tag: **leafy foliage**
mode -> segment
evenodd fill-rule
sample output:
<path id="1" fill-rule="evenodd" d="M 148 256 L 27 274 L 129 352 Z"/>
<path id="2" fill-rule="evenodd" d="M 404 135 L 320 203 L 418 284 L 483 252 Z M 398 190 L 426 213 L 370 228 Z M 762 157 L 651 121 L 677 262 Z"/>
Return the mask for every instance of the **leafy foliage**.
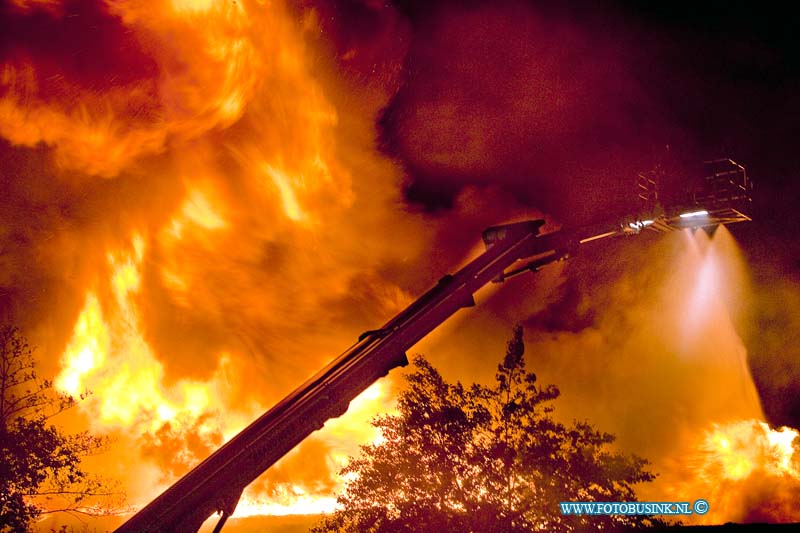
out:
<path id="1" fill-rule="evenodd" d="M 379 416 L 372 422 L 382 433 L 382 443 L 362 447 L 360 456 L 351 460 L 341 473 L 349 480 L 344 493 L 338 498 L 339 510 L 324 519 L 313 531 L 319 533 L 336 531 L 383 532 L 409 531 L 490 532 L 604 530 L 655 523 L 652 519 L 631 516 L 593 517 L 561 516 L 558 501 L 635 501 L 634 484 L 654 480 L 644 459 L 610 451 L 614 436 L 597 431 L 587 422 L 577 422 L 568 427 L 552 419 L 553 402 L 560 394 L 554 385 L 538 386 L 535 374 L 526 371 L 521 327 L 516 328 L 492 386 L 474 384 L 467 389 L 460 383 L 450 384 L 422 357 L 415 358 L 416 371 L 407 377 L 409 386 L 398 398 L 398 414 Z"/>
<path id="2" fill-rule="evenodd" d="M 32 521 L 43 513 L 60 511 L 88 514 L 106 514 L 110 508 L 100 506 L 97 497 L 119 497 L 119 493 L 112 491 L 106 481 L 86 473 L 80 467 L 81 458 L 101 451 L 107 440 L 85 432 L 68 435 L 49 423 L 50 418 L 76 405 L 75 398 L 54 392 L 51 381 L 39 379 L 31 349 L 16 327 L 0 326 L 0 532 L 27 530 Z"/>

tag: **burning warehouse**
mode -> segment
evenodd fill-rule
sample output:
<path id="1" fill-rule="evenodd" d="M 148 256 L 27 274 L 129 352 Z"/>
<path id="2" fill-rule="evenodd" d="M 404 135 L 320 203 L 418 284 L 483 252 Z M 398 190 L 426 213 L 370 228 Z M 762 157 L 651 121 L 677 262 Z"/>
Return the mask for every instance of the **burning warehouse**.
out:
<path id="1" fill-rule="evenodd" d="M 138 511 L 274 406 L 356 341 L 358 358 L 383 345 L 383 363 L 336 390 L 283 424 L 297 433 L 247 476 L 226 462 L 245 482 L 183 505 L 236 511 L 225 530 L 238 528 L 236 518 L 331 512 L 345 481 L 338 473 L 361 445 L 379 440 L 370 417 L 391 411 L 404 384 L 399 370 L 371 383 L 413 353 L 424 352 L 445 376 L 467 382 L 490 380 L 512 325 L 524 324 L 529 367 L 561 389 L 559 417 L 591 421 L 617 436 L 617 448 L 648 458 L 660 476 L 637 494 L 647 501 L 707 499 L 711 510 L 690 523 L 799 521 L 797 431 L 798 250 L 787 222 L 796 210 L 791 138 L 798 64 L 782 34 L 794 17 L 753 16 L 746 8 L 669 13 L 610 2 L 577 8 L 510 2 L 443 3 L 158 1 L 16 1 L 2 4 L 0 47 L 0 319 L 23 332 L 34 347 L 40 375 L 53 377 L 54 389 L 85 400 L 53 420 L 72 433 L 86 430 L 112 438 L 102 454 L 84 459 L 84 468 L 119 481 L 131 511 Z M 111 530 L 135 515 L 130 512 L 100 525 Z M 48 515 L 40 527 L 56 527 L 66 518 Z M 496 262 L 519 239 L 524 249 Z M 718 155 L 737 159 L 711 159 L 701 172 L 691 165 Z M 539 268 L 505 283 L 489 282 Z M 758 177 L 754 198 L 748 174 Z"/>

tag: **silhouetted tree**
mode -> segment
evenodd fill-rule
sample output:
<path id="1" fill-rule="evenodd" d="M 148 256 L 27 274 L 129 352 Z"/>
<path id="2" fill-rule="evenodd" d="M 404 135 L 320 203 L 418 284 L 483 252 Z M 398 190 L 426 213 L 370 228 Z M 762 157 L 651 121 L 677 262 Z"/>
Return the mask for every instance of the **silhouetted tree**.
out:
<path id="1" fill-rule="evenodd" d="M 34 520 L 43 513 L 64 512 L 87 514 L 108 514 L 110 505 L 121 497 L 120 493 L 111 490 L 108 482 L 85 472 L 80 467 L 80 458 L 101 451 L 107 440 L 87 433 L 66 434 L 50 423 L 50 418 L 76 405 L 75 398 L 54 392 L 51 381 L 40 380 L 36 373 L 34 356 L 31 349 L 16 327 L 2 326 L 0 330 L 0 531 L 26 531 Z"/>
<path id="2" fill-rule="evenodd" d="M 382 434 L 381 443 L 362 447 L 360 456 L 351 460 L 341 473 L 349 480 L 344 493 L 338 497 L 339 508 L 312 530 L 318 533 L 335 531 L 382 532 L 410 531 L 485 532 L 608 530 L 623 526 L 648 525 L 657 521 L 635 516 L 589 517 L 561 516 L 558 502 L 574 500 L 597 501 L 635 501 L 634 484 L 654 480 L 644 459 L 613 452 L 609 448 L 615 437 L 597 431 L 586 421 L 567 427 L 551 418 L 552 402 L 560 393 L 554 385 L 536 386 L 536 376 L 525 369 L 522 329 L 517 326 L 492 386 L 474 384 L 470 387 L 448 383 L 422 356 L 413 360 L 417 370 L 407 377 L 409 387 L 398 396 L 398 414 L 380 416 L 372 421 Z"/>

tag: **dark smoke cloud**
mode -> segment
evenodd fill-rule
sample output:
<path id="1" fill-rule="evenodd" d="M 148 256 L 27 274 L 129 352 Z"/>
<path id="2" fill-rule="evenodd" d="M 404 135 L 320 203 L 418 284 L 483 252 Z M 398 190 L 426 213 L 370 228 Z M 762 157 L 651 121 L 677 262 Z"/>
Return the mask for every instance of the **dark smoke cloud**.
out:
<path id="1" fill-rule="evenodd" d="M 617 22 L 595 27 L 518 2 L 443 4 L 436 8 L 413 12 L 413 38 L 405 66 L 405 82 L 379 120 L 384 149 L 400 160 L 407 171 L 406 198 L 427 209 L 448 208 L 464 185 L 497 185 L 511 192 L 521 201 L 572 221 L 589 219 L 629 198 L 624 194 L 634 172 L 643 164 L 652 130 L 658 127 L 644 88 L 631 72 L 633 54 L 620 45 Z"/>
<path id="2" fill-rule="evenodd" d="M 749 351 L 749 363 L 769 422 L 776 425 L 786 425 L 798 427 L 800 422 L 800 327 L 797 318 L 800 314 L 800 278 L 797 263 L 788 265 L 784 257 L 768 265 L 763 256 L 756 260 L 754 276 L 757 281 L 753 291 L 755 296 L 749 316 L 751 324 L 744 329 Z"/>
<path id="3" fill-rule="evenodd" d="M 35 6 L 25 11 L 5 1 L 0 7 L 0 17 L 4 30 L 0 36 L 0 62 L 28 62 L 35 64 L 40 76 L 49 81 L 40 87 L 42 99 L 60 98 L 68 83 L 85 90 L 101 91 L 154 78 L 158 75 L 158 66 L 131 32 L 127 30 L 119 18 L 111 15 L 104 3 L 91 0 L 70 0 L 60 5 L 56 4 L 50 9 Z"/>

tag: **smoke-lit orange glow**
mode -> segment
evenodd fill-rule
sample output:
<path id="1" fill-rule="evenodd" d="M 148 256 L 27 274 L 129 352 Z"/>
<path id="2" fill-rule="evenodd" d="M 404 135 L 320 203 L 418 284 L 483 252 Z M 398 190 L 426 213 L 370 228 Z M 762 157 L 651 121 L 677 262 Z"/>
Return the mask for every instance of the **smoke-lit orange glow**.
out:
<path id="1" fill-rule="evenodd" d="M 143 78 L 99 92 L 81 86 L 65 78 L 42 80 L 38 78 L 35 67 L 24 60 L 3 66 L 2 83 L 8 90 L 0 99 L 0 134 L 14 143 L 32 146 L 40 142 L 54 146 L 59 164 L 104 176 L 113 176 L 140 157 L 162 151 L 169 139 L 193 139 L 218 126 L 228 126 L 241 117 L 245 106 L 257 89 L 264 66 L 251 35 L 253 28 L 243 2 L 124 2 L 108 1 L 107 10 L 140 35 L 140 44 L 160 65 L 161 75 L 156 78 Z M 78 96 L 77 103 L 71 98 L 59 102 L 46 98 L 42 93 L 55 87 L 64 93 Z M 20 2 L 22 8 L 33 9 L 37 7 L 57 11 L 56 2 Z"/>

